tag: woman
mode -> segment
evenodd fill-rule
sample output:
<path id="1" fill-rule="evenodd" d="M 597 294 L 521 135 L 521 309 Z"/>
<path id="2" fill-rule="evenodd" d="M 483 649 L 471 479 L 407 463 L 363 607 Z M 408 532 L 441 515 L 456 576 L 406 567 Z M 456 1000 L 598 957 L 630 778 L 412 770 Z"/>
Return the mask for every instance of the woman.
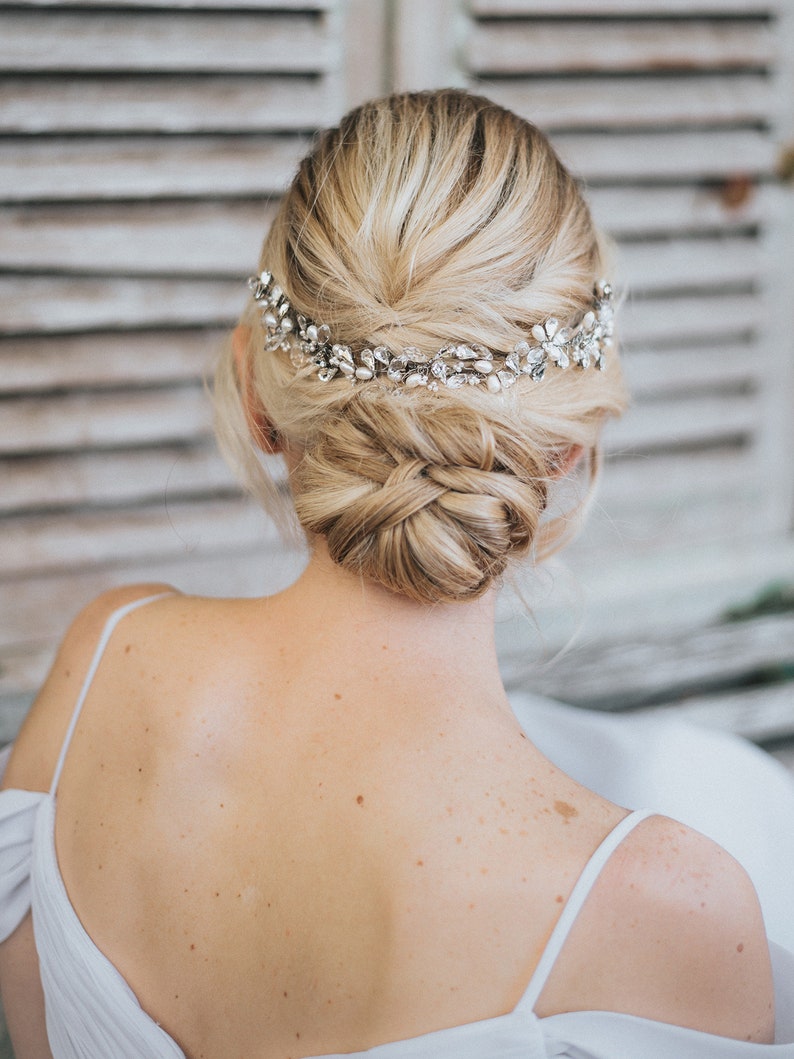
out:
<path id="1" fill-rule="evenodd" d="M 19 737 L 4 779 L 0 844 L 5 858 L 0 976 L 17 1056 L 298 1057 L 366 1052 L 389 1059 L 434 1056 L 794 1056 L 794 1037 L 781 1016 L 794 1008 L 794 982 L 776 951 L 774 970 L 755 891 L 742 869 L 718 846 L 670 819 L 613 805 L 564 775 L 526 738 L 507 702 L 494 651 L 494 593 L 511 562 L 558 546 L 572 522 L 545 516 L 555 482 L 579 464 L 594 472 L 601 423 L 624 405 L 619 368 L 610 346 L 612 304 L 597 236 L 577 188 L 537 129 L 483 99 L 449 91 L 395 97 L 354 110 L 304 160 L 267 239 L 248 308 L 218 371 L 220 436 L 274 509 L 283 495 L 266 477 L 259 454 L 283 453 L 297 516 L 312 545 L 308 569 L 292 587 L 270 599 L 189 599 L 165 585 L 139 586 L 103 595 L 77 618 Z"/>

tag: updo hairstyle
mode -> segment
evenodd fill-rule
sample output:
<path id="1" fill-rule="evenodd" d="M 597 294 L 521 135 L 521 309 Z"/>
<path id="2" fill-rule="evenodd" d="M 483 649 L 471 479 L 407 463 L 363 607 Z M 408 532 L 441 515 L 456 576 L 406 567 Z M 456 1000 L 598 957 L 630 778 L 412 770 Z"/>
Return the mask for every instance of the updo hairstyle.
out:
<path id="1" fill-rule="evenodd" d="M 574 327 L 592 306 L 593 288 L 604 268 L 599 238 L 577 185 L 535 126 L 485 99 L 456 89 L 394 96 L 362 105 L 325 133 L 302 163 L 265 241 L 259 267 L 272 271 L 296 311 L 329 326 L 334 341 L 359 349 L 383 345 L 395 351 L 410 345 L 431 353 L 453 340 L 506 352 L 549 316 Z M 550 488 L 573 445 L 582 447 L 591 476 L 596 471 L 598 434 L 605 417 L 622 411 L 624 392 L 617 357 L 612 354 L 606 371 L 549 368 L 541 382 L 522 375 L 512 388 L 494 394 L 482 386 L 411 390 L 382 376 L 354 385 L 342 377 L 324 383 L 309 369 L 296 370 L 286 352 L 264 353 L 261 317 L 253 299 L 240 321 L 251 330 L 240 381 L 230 347 L 223 355 L 216 380 L 218 432 L 227 452 L 272 512 L 279 495 L 256 452 L 242 404 L 261 412 L 285 448 L 296 454 L 290 483 L 297 518 L 308 535 L 323 534 L 335 563 L 422 603 L 464 601 L 486 592 L 513 557 L 548 554 L 569 534 L 570 519 L 542 520 Z"/>

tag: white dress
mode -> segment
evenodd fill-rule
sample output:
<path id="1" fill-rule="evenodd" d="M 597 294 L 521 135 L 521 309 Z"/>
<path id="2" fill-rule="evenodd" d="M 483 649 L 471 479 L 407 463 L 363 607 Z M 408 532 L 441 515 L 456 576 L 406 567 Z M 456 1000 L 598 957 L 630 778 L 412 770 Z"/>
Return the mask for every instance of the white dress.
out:
<path id="1" fill-rule="evenodd" d="M 49 793 L 10 789 L 0 793 L 0 941 L 12 932 L 31 909 L 46 1007 L 47 1031 L 54 1059 L 186 1059 L 177 1043 L 145 1012 L 121 974 L 92 941 L 71 904 L 58 867 L 54 839 L 57 785 L 65 755 L 83 702 L 106 645 L 119 619 L 148 600 L 139 600 L 115 612 L 105 628 L 76 705 Z M 630 1016 L 606 1012 L 575 1012 L 538 1019 L 533 1010 L 547 977 L 586 898 L 610 855 L 631 830 L 652 813 L 641 809 L 627 815 L 607 837 L 584 867 L 524 994 L 515 1009 L 508 1014 L 383 1045 L 355 1055 L 379 1059 L 543 1059 L 550 1057 L 593 1059 L 794 1059 L 794 956 L 774 944 L 772 948 L 777 1004 L 776 1044 L 768 1045 L 745 1043 Z M 331 1055 L 316 1059 L 342 1059 Z"/>

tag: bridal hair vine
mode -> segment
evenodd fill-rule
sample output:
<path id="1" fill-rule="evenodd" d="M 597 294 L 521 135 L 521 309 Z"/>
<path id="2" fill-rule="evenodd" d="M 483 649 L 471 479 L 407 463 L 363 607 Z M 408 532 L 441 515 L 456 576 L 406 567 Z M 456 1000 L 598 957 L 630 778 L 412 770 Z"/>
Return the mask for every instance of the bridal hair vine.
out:
<path id="1" fill-rule="evenodd" d="M 483 384 L 491 393 L 512 387 L 524 374 L 537 381 L 543 378 L 548 364 L 564 370 L 570 367 L 604 369 L 605 355 L 612 342 L 614 312 L 612 287 L 604 280 L 595 285 L 592 307 L 575 328 L 560 328 L 558 319 L 552 317 L 532 327 L 530 338 L 517 342 L 510 353 L 492 351 L 483 345 L 451 342 L 434 352 L 426 353 L 413 346 L 407 346 L 396 352 L 384 346 L 366 347 L 355 353 L 350 346 L 333 342 L 329 328 L 293 311 L 287 297 L 270 272 L 264 272 L 247 280 L 254 298 L 260 309 L 265 332 L 264 350 L 269 353 L 280 349 L 288 352 L 295 368 L 299 370 L 310 366 L 322 382 L 345 377 L 354 385 L 384 375 L 395 384 L 433 390 Z"/>

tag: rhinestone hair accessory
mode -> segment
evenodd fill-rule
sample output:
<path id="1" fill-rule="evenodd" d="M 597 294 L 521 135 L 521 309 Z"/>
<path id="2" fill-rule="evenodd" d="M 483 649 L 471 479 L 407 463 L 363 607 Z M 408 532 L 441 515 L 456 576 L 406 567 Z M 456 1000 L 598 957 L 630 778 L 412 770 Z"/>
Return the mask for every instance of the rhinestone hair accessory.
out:
<path id="1" fill-rule="evenodd" d="M 492 392 L 508 389 L 524 374 L 536 381 L 542 379 L 549 365 L 560 369 L 593 367 L 604 370 L 605 355 L 612 343 L 614 312 L 612 287 L 604 280 L 595 285 L 592 308 L 575 328 L 560 328 L 558 319 L 552 317 L 532 327 L 527 339 L 518 341 L 510 353 L 493 351 L 480 344 L 468 344 L 452 341 L 432 353 L 410 346 L 395 351 L 384 346 L 367 347 L 356 352 L 348 345 L 334 343 L 329 328 L 293 311 L 287 297 L 270 272 L 265 271 L 247 281 L 260 310 L 265 333 L 264 351 L 285 350 L 297 371 L 310 366 L 320 380 L 326 384 L 335 378 L 345 378 L 354 385 L 385 375 L 394 384 L 437 390 L 442 387 L 457 388 L 466 385 L 482 385 Z"/>

